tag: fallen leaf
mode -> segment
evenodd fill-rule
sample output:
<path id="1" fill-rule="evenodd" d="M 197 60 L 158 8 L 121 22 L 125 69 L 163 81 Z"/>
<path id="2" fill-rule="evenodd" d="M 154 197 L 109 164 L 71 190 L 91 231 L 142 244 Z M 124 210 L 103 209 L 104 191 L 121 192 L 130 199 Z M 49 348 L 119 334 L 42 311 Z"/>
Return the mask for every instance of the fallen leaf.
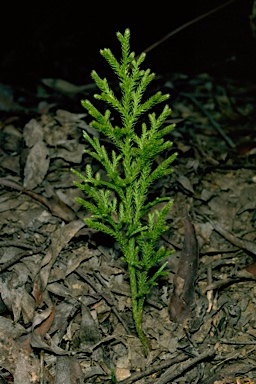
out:
<path id="1" fill-rule="evenodd" d="M 178 265 L 177 271 L 174 277 L 173 284 L 173 291 L 170 297 L 168 307 L 170 320 L 182 324 L 190 316 L 194 297 L 194 285 L 197 277 L 198 267 L 198 256 L 199 258 L 198 245 L 195 230 L 185 206 L 184 207 L 184 221 L 185 231 L 183 248 L 182 248 Z"/>
<path id="2" fill-rule="evenodd" d="M 56 369 L 55 384 L 80 384 L 84 383 L 83 376 L 83 374 L 78 360 L 73 356 L 57 356 L 56 367 Z"/>
<path id="3" fill-rule="evenodd" d="M 42 337 L 44 337 L 48 331 L 54 319 L 55 315 L 55 304 L 52 308 L 48 308 L 40 313 L 36 314 L 34 318 L 32 328 L 34 332 L 38 335 Z"/>
<path id="4" fill-rule="evenodd" d="M 75 94 L 80 93 L 86 91 L 90 91 L 91 89 L 95 89 L 95 84 L 87 84 L 78 86 L 65 80 L 61 79 L 42 78 L 44 79 L 41 80 L 43 84 L 56 91 L 71 97 L 77 95 Z"/>
<path id="5" fill-rule="evenodd" d="M 40 273 L 36 277 L 34 282 L 34 286 L 37 285 L 33 291 L 37 292 L 37 300 L 43 293 L 47 285 L 49 276 L 53 265 L 55 262 L 59 254 L 62 249 L 75 235 L 79 230 L 85 226 L 85 222 L 81 220 L 76 220 L 67 224 L 63 227 L 57 229 L 53 234 L 51 239 L 51 243 L 46 254 L 41 263 Z"/>
<path id="6" fill-rule="evenodd" d="M 23 185 L 25 189 L 33 190 L 36 187 L 41 184 L 44 179 L 49 167 L 50 162 L 49 151 L 44 141 L 39 141 L 32 147 L 27 157 L 27 158 L 24 170 L 24 180 Z"/>
<path id="7" fill-rule="evenodd" d="M 186 176 L 182 175 L 180 177 L 179 175 L 178 181 L 182 186 L 184 189 L 194 194 L 194 190 L 192 185 L 190 181 Z"/>
<path id="8" fill-rule="evenodd" d="M 24 349 L 22 347 L 19 342 L 13 339 L 13 335 L 5 331 L 7 330 L 0 328 L 0 366 L 10 372 L 14 377 L 14 383 L 25 384 L 35 384 L 40 382 L 40 375 L 41 369 L 40 362 L 37 358 L 30 356 L 30 353 Z M 53 384 L 54 380 L 46 368 L 43 368 L 45 380 L 46 379 L 48 384 Z"/>
<path id="9" fill-rule="evenodd" d="M 82 310 L 82 319 L 80 327 L 80 347 L 82 350 L 87 348 L 95 344 L 100 340 L 101 336 L 96 321 L 94 320 L 88 307 L 82 304 L 81 308 Z"/>
<path id="10" fill-rule="evenodd" d="M 23 137 L 28 148 L 32 148 L 37 142 L 39 142 L 43 141 L 44 137 L 44 134 L 42 126 L 36 119 L 31 119 L 25 126 L 23 132 Z"/>

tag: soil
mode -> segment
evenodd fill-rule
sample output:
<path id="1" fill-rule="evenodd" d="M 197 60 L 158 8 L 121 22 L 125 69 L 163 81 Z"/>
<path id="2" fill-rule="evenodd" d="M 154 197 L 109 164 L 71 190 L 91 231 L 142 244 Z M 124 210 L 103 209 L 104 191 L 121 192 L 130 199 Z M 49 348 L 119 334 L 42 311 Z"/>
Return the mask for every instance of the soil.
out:
<path id="1" fill-rule="evenodd" d="M 84 173 L 86 164 L 90 163 L 94 170 L 101 171 L 99 164 L 84 152 L 90 146 L 83 136 L 83 130 L 98 137 L 108 150 L 112 144 L 90 127 L 90 118 L 81 105 L 81 99 L 92 99 L 97 88 L 90 80 L 79 83 L 65 80 L 60 76 L 50 79 L 39 73 L 40 80 L 31 87 L 7 81 L 0 84 L 0 226 L 1 230 L 0 251 L 0 383 L 118 383 L 157 384 L 172 383 L 231 384 L 256 382 L 256 311 L 255 307 L 256 253 L 256 80 L 249 62 L 244 58 L 222 61 L 210 70 L 159 71 L 148 89 L 149 94 L 160 90 L 171 95 L 169 103 L 173 111 L 167 124 L 175 123 L 176 127 L 167 137 L 173 142 L 173 147 L 157 159 L 158 164 L 173 152 L 178 152 L 171 175 L 153 185 L 150 191 L 151 196 L 172 197 L 173 204 L 167 218 L 168 229 L 160 239 L 159 246 L 163 245 L 174 253 L 168 258 L 167 273 L 147 295 L 143 319 L 143 328 L 150 345 L 150 353 L 145 357 L 133 323 L 128 273 L 117 243 L 110 237 L 87 227 L 83 219 L 90 214 L 74 198 L 86 196 L 73 183 L 75 177 L 71 169 Z M 188 267 L 187 279 L 195 279 L 192 312 L 182 322 L 170 319 L 168 308 L 185 242 L 193 240 L 186 228 L 185 206 L 188 212 L 198 247 L 199 261 L 197 270 Z M 114 79 L 109 78 L 113 88 L 118 87 Z"/>

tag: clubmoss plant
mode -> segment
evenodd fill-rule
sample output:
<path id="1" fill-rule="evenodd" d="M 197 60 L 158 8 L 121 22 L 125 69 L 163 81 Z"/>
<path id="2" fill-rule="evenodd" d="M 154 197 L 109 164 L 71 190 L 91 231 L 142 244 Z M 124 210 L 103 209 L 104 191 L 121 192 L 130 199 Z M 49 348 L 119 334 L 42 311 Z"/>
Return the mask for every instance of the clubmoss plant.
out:
<path id="1" fill-rule="evenodd" d="M 157 263 L 172 254 L 163 247 L 158 246 L 159 238 L 167 228 L 166 223 L 166 217 L 172 205 L 172 200 L 168 197 L 157 197 L 150 201 L 149 196 L 149 189 L 156 180 L 168 175 L 173 171 L 170 165 L 176 157 L 176 152 L 158 164 L 155 161 L 157 156 L 166 150 L 172 147 L 172 141 L 165 140 L 164 136 L 174 128 L 174 124 L 164 126 L 165 121 L 172 112 L 167 104 L 157 118 L 154 112 L 149 114 L 147 122 L 138 120 L 154 106 L 169 99 L 169 95 L 158 92 L 143 102 L 143 97 L 149 83 L 154 79 L 155 75 L 148 70 L 139 69 L 146 56 L 143 52 L 136 60 L 134 52 L 130 52 L 130 30 L 126 29 L 123 35 L 117 31 L 117 37 L 121 44 L 122 56 L 119 63 L 109 49 L 104 49 L 99 52 L 106 60 L 119 80 L 120 98 L 115 95 L 106 78 L 102 79 L 94 70 L 91 75 L 100 91 L 99 94 L 94 95 L 95 99 L 105 102 L 120 116 L 120 125 L 113 125 L 110 109 L 102 113 L 88 100 L 81 100 L 82 105 L 94 119 L 90 125 L 110 140 L 116 149 L 110 151 L 107 146 L 102 145 L 96 136 L 91 137 L 85 130 L 83 135 L 92 148 L 85 151 L 100 163 L 106 174 L 103 180 L 99 173 L 94 174 L 91 166 L 87 163 L 84 175 L 72 169 L 73 173 L 83 181 L 74 183 L 77 187 L 84 191 L 87 196 L 86 200 L 79 198 L 75 200 L 92 213 L 91 217 L 84 220 L 88 226 L 111 236 L 119 243 L 129 274 L 133 317 L 137 333 L 142 343 L 146 355 L 148 351 L 148 343 L 142 327 L 143 311 L 145 297 L 149 291 L 150 287 L 157 284 L 156 280 L 165 273 L 166 262 L 155 271 Z M 162 209 L 156 209 L 158 204 L 166 201 Z"/>

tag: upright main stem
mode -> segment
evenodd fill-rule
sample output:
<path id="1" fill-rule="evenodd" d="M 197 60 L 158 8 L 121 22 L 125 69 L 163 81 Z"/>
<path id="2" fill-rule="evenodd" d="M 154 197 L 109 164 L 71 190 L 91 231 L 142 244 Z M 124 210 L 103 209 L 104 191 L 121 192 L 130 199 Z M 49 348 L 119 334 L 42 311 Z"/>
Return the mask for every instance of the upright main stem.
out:
<path id="1" fill-rule="evenodd" d="M 147 339 L 144 333 L 142 328 L 143 308 L 145 299 L 143 295 L 143 297 L 138 297 L 137 283 L 136 276 L 136 272 L 135 267 L 129 264 L 128 267 L 129 274 L 130 280 L 131 298 L 132 302 L 132 310 L 136 331 L 142 344 L 145 356 L 147 356 L 149 351 L 149 347 Z"/>

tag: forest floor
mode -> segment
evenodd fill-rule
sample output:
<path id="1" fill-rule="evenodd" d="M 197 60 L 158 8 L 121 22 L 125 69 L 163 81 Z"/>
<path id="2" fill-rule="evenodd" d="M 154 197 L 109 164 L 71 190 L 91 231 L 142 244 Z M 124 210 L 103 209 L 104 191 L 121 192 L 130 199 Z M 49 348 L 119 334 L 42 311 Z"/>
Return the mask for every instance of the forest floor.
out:
<path id="1" fill-rule="evenodd" d="M 91 99 L 96 90 L 93 83 L 81 88 L 59 81 L 43 79 L 34 94 L 22 88 L 0 84 L 2 118 L 0 122 L 0 295 L 0 383 L 76 383 L 135 383 L 139 384 L 190 383 L 213 384 L 256 383 L 256 260 L 256 85 L 245 81 L 229 78 L 218 78 L 206 73 L 190 76 L 183 74 L 158 75 L 149 90 L 171 94 L 170 105 L 173 111 L 168 122 L 177 124 L 169 136 L 174 146 L 165 156 L 178 151 L 171 176 L 152 186 L 152 195 L 173 197 L 173 203 L 167 222 L 169 228 L 160 242 L 175 253 L 168 260 L 168 273 L 147 295 L 143 323 L 143 328 L 151 346 L 150 354 L 145 357 L 132 320 L 129 284 L 126 268 L 114 240 L 87 227 L 82 219 L 89 214 L 75 201 L 76 197 L 86 198 L 73 184 L 74 178 L 71 167 L 82 173 L 89 162 L 95 170 L 100 168 L 84 151 L 89 146 L 83 137 L 83 129 L 93 135 L 98 134 L 89 127 L 90 118 L 79 102 L 84 98 Z M 183 209 L 185 203 L 195 229 L 199 250 L 199 264 L 195 288 L 195 305 L 191 317 L 185 326 L 169 320 L 168 303 L 185 234 Z"/>

